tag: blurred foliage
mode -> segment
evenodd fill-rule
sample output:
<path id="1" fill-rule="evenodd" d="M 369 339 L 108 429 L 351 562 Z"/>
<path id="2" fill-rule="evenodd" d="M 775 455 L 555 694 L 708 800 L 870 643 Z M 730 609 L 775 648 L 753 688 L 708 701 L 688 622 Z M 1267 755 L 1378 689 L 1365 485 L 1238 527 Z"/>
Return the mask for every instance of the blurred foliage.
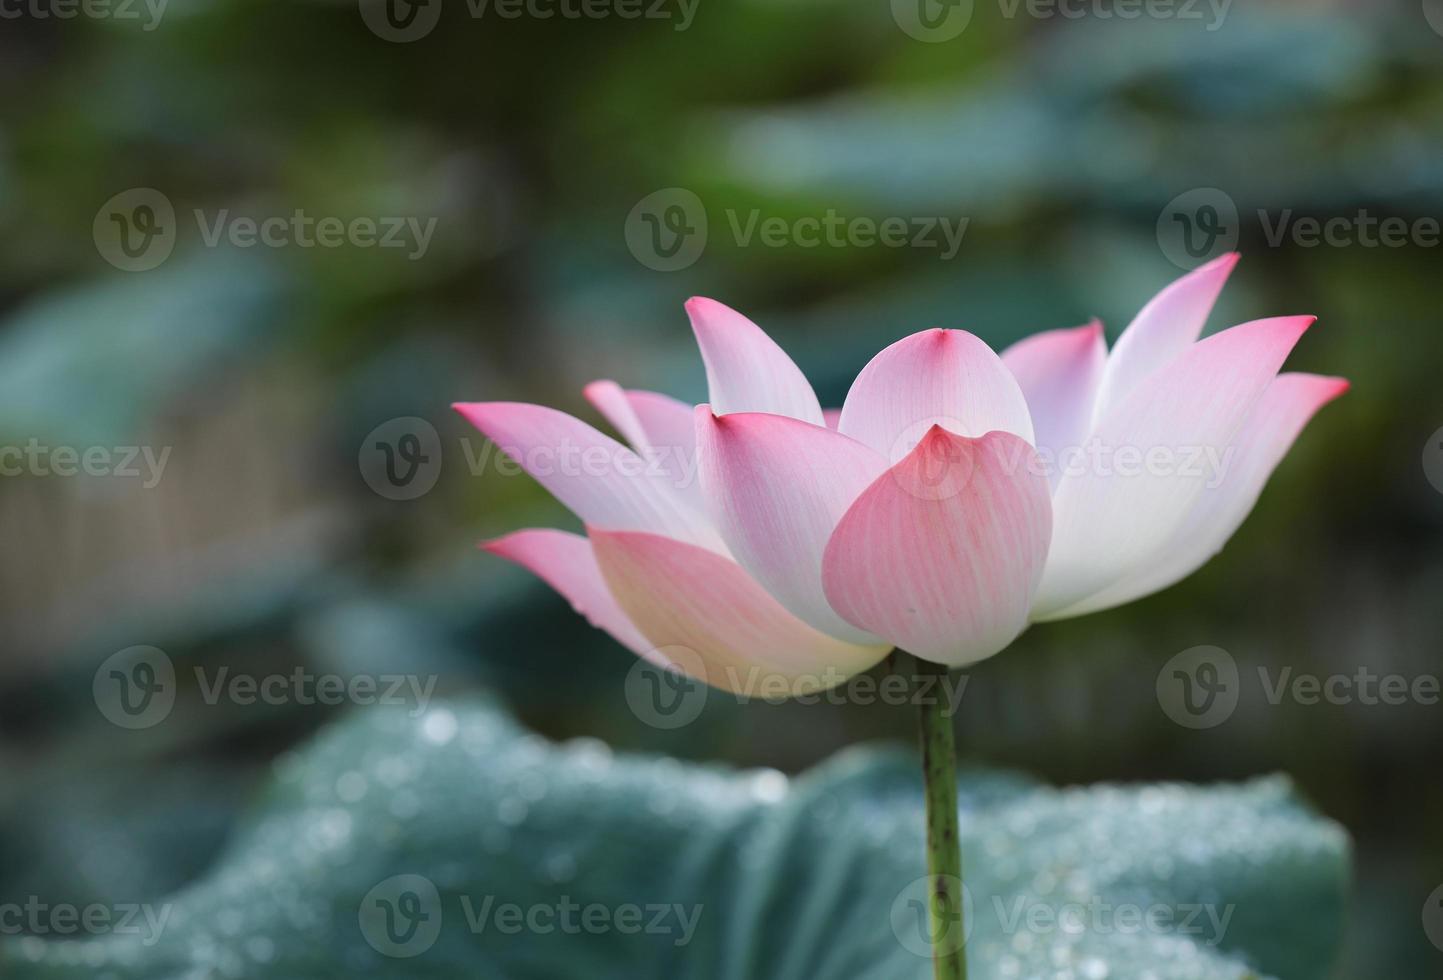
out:
<path id="1" fill-rule="evenodd" d="M 121 22 L 23 18 L 0 32 L 0 439 L 175 449 L 163 482 L 150 490 L 120 479 L 5 477 L 0 483 L 0 768 L 0 894 L 42 894 L 52 901 L 140 901 L 164 894 L 210 867 L 273 759 L 338 712 L 321 706 L 226 707 L 185 689 L 164 725 L 120 732 L 97 713 L 90 678 L 108 655 L 136 643 L 163 647 L 179 670 L 435 674 L 443 691 L 490 687 L 542 734 L 797 771 L 860 739 L 908 733 L 907 712 L 884 708 L 710 703 L 694 725 L 660 733 L 629 714 L 621 691 L 632 659 L 522 572 L 473 551 L 472 541 L 523 525 L 576 525 L 532 483 L 477 463 L 486 446 L 446 409 L 453 400 L 525 398 L 584 414 L 579 385 L 599 375 L 699 401 L 705 383 L 680 307 L 689 294 L 713 295 L 754 316 L 796 357 L 831 406 L 875 350 L 925 325 L 967 326 L 998 348 L 1033 330 L 1103 318 L 1111 338 L 1176 269 L 1158 246 L 1158 214 L 1180 192 L 1214 186 L 1238 204 L 1244 258 L 1211 326 L 1282 312 L 1320 315 L 1292 364 L 1353 379 L 1353 391 L 1312 424 L 1231 546 L 1187 583 L 1120 610 L 1031 630 L 1012 651 L 973 670 L 959 723 L 966 752 L 1056 782 L 1237 779 L 1282 769 L 1357 841 L 1358 892 L 1342 975 L 1427 976 L 1439 957 L 1418 928 L 1418 910 L 1443 868 L 1437 706 L 1268 705 L 1254 687 L 1226 726 L 1194 733 L 1169 724 L 1154 701 L 1156 670 L 1176 651 L 1207 642 L 1231 650 L 1244 671 L 1287 664 L 1300 673 L 1438 673 L 1443 504 L 1418 467 L 1425 440 L 1443 421 L 1435 293 L 1439 249 L 1272 246 L 1256 213 L 1443 217 L 1443 41 L 1415 2 L 1237 3 L 1216 31 L 1188 21 L 1008 17 L 979 2 L 967 31 L 949 43 L 921 44 L 896 27 L 886 3 L 702 3 L 687 31 L 667 21 L 472 18 L 448 3 L 437 31 L 415 44 L 389 44 L 368 31 L 353 2 L 216 0 L 171 6 L 154 32 Z M 300 208 L 312 215 L 438 217 L 431 250 L 206 248 L 191 214 L 286 215 Z M 970 222 L 956 259 L 917 249 L 742 246 L 727 233 L 727 213 L 814 217 L 828 211 L 871 217 L 929 215 Z M 104 201 L 133 186 L 162 190 L 180 217 L 176 255 L 152 272 L 118 273 L 98 254 L 91 227 Z M 627 250 L 625 217 L 645 194 L 679 185 L 704 199 L 713 231 L 701 260 L 681 272 L 653 272 Z M 430 420 L 445 450 L 436 489 L 411 502 L 376 496 L 356 462 L 367 432 L 399 415 Z"/>
<path id="2" fill-rule="evenodd" d="M 394 976 L 399 967 L 414 980 L 470 975 L 885 980 L 932 975 L 916 917 L 928 878 L 918 875 L 924 823 L 916 761 L 910 754 L 852 750 L 792 784 L 775 769 L 743 773 L 679 765 L 669 758 L 615 756 L 595 739 L 554 747 L 518 729 L 494 709 L 468 705 L 413 714 L 385 709 L 369 712 L 280 763 L 264 804 L 207 878 L 175 895 L 131 932 L 83 945 L 29 937 L 0 944 L 0 962 L 35 978 L 273 977 Z M 964 859 L 969 866 L 968 965 L 979 976 L 1153 977 L 1162 980 L 1235 980 L 1324 975 L 1336 951 L 1347 875 L 1343 832 L 1305 812 L 1281 779 L 1207 789 L 1169 785 L 1055 791 L 1015 776 L 973 772 L 961 784 Z M 1047 914 L 1058 923 L 1021 944 L 1006 928 L 1011 917 Z M 548 910 L 539 927 L 516 931 L 505 907 Z M 1170 911 L 1153 927 L 1130 924 L 1128 909 Z M 631 905 L 635 923 L 612 917 Z"/>

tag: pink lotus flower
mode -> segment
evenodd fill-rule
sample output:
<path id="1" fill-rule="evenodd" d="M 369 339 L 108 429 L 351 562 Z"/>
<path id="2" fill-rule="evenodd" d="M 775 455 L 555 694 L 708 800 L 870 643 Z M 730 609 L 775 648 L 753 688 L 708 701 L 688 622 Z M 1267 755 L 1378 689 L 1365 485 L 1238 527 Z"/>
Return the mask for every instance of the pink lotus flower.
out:
<path id="1" fill-rule="evenodd" d="M 696 406 L 602 380 L 587 386 L 586 396 L 629 442 L 630 449 L 562 411 L 521 403 L 459 404 L 457 409 L 513 457 L 586 524 L 587 536 L 546 529 L 521 530 L 484 546 L 544 578 L 594 624 L 646 659 L 680 668 L 717 687 L 738 690 L 763 673 L 787 679 L 796 695 L 834 684 L 873 665 L 895 646 L 942 665 L 963 666 L 998 653 L 1033 621 L 1059 619 L 1114 606 L 1162 589 L 1192 572 L 1220 549 L 1247 516 L 1268 477 L 1316 410 L 1348 388 L 1343 379 L 1278 371 L 1312 317 L 1255 320 L 1199 340 L 1204 323 L 1238 256 L 1229 255 L 1180 278 L 1147 304 L 1108 352 L 1100 323 L 1037 334 L 998 354 L 966 331 L 934 329 L 907 336 L 878 353 L 856 378 L 839 413 L 825 413 L 800 369 L 753 322 L 717 302 L 697 297 L 686 304 L 706 368 L 711 404 Z"/>

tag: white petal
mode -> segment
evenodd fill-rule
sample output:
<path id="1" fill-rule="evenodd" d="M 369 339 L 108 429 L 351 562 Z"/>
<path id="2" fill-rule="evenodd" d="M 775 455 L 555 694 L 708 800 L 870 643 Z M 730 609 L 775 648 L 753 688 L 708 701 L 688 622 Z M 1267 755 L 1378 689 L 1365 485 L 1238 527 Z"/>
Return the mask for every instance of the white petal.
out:
<path id="1" fill-rule="evenodd" d="M 1065 609 L 1136 572 L 1176 533 L 1204 489 L 1206 479 L 1185 465 L 1197 452 L 1225 452 L 1312 317 L 1285 317 L 1251 322 L 1205 338 L 1138 386 L 1126 402 L 1107 417 L 1078 458 L 1063 461 L 1063 474 L 1053 498 L 1054 532 L 1047 567 L 1032 618 L 1056 618 Z"/>
<path id="2" fill-rule="evenodd" d="M 1208 483 L 1185 521 L 1172 538 L 1133 575 L 1063 611 L 1053 618 L 1062 618 L 1107 609 L 1159 591 L 1189 575 L 1221 550 L 1251 512 L 1269 477 L 1316 411 L 1349 388 L 1344 379 L 1292 373 L 1278 376 L 1262 395 L 1227 454 L 1216 461 L 1221 472 L 1220 483 Z"/>
<path id="3" fill-rule="evenodd" d="M 1204 265 L 1173 282 L 1148 302 L 1120 336 L 1109 356 L 1097 396 L 1093 419 L 1093 429 L 1145 379 L 1188 349 L 1198 338 L 1219 295 L 1239 257 L 1236 253 L 1229 253 Z"/>

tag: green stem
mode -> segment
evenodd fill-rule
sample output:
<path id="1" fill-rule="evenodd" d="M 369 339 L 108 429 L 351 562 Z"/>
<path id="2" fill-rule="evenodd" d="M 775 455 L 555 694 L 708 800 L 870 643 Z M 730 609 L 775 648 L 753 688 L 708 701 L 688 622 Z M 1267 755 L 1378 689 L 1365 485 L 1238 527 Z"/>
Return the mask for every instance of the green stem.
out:
<path id="1" fill-rule="evenodd" d="M 923 762 L 926 808 L 926 846 L 929 884 L 928 903 L 935 980 L 966 980 L 965 927 L 963 920 L 962 866 L 958 835 L 958 802 L 954 729 L 943 681 L 949 669 L 898 650 L 898 665 L 913 675 L 919 718 L 919 733 Z"/>

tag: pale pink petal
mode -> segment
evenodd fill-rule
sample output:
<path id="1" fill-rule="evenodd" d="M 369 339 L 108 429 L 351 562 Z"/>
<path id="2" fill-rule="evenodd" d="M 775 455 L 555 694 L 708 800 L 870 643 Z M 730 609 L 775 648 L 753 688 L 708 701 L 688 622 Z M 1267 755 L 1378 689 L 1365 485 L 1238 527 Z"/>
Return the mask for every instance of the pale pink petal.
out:
<path id="1" fill-rule="evenodd" d="M 719 414 L 738 412 L 764 412 L 786 415 L 822 426 L 823 416 L 817 397 L 802 372 L 777 344 L 749 319 L 718 302 L 694 296 L 685 304 L 705 365 L 711 407 Z"/>
<path id="2" fill-rule="evenodd" d="M 1221 454 L 1232 441 L 1313 317 L 1283 317 L 1250 322 L 1203 339 L 1141 384 L 1094 432 L 1081 454 L 1061 462 L 1064 473 L 1053 497 L 1054 533 L 1047 569 L 1034 611 L 1034 619 L 1050 619 L 1084 599 L 1137 572 L 1178 531 L 1204 489 L 1205 481 L 1187 464 L 1201 453 Z"/>
<path id="3" fill-rule="evenodd" d="M 845 400 L 838 431 L 868 445 L 896 463 L 908 454 L 935 423 L 958 435 L 979 436 L 995 429 L 1012 433 L 1031 443 L 1034 436 L 1026 401 L 1017 382 L 998 357 L 983 341 L 966 331 L 933 329 L 911 335 L 885 348 L 870 361 L 855 380 Z"/>
<path id="4" fill-rule="evenodd" d="M 879 640 L 840 618 L 828 603 L 822 588 L 822 556 L 828 540 L 841 517 L 859 494 L 889 467 L 881 454 L 837 432 L 784 416 L 761 413 L 712 414 L 707 405 L 695 410 L 701 481 L 711 518 L 736 560 L 791 612 L 821 631 L 855 643 L 875 643 Z"/>
<path id="5" fill-rule="evenodd" d="M 1239 257 L 1238 253 L 1228 253 L 1204 265 L 1171 283 L 1148 302 L 1119 337 L 1110 354 L 1097 395 L 1093 418 L 1094 428 L 1145 379 L 1188 349 L 1199 337 L 1209 314 Z"/>
<path id="6" fill-rule="evenodd" d="M 583 388 L 583 395 L 605 417 L 636 451 L 643 452 L 649 444 L 644 426 L 636 414 L 623 388 L 614 381 L 604 379 L 591 382 Z"/>
<path id="7" fill-rule="evenodd" d="M 700 513 L 705 510 L 697 474 L 693 407 L 666 395 L 648 391 L 623 389 L 613 381 L 601 380 L 586 385 L 584 392 L 589 401 L 621 432 L 636 451 L 665 472 L 670 486 L 680 494 L 693 509 Z"/>
<path id="8" fill-rule="evenodd" d="M 1184 522 L 1165 547 L 1134 575 L 1059 613 L 1054 619 L 1083 614 L 1117 606 L 1168 587 L 1193 572 L 1222 549 L 1250 513 L 1270 475 L 1287 453 L 1306 424 L 1321 407 L 1344 393 L 1350 387 L 1345 379 L 1295 373 L 1278 375 L 1260 398 L 1227 453 L 1210 463 L 1204 490 Z"/>
<path id="9" fill-rule="evenodd" d="M 644 390 L 628 390 L 627 396 L 632 408 L 645 431 L 650 445 L 674 447 L 683 455 L 692 456 L 695 446 L 694 422 L 693 418 L 694 406 L 666 395 Z"/>
<path id="10" fill-rule="evenodd" d="M 1051 520 L 1048 486 L 1033 449 L 1016 436 L 996 430 L 976 439 L 958 436 L 934 425 L 914 451 L 865 490 L 842 519 L 826 549 L 822 568 L 826 595 L 833 607 L 847 620 L 923 658 L 952 666 L 965 666 L 1001 651 L 1024 629 L 1047 554 Z"/>
<path id="11" fill-rule="evenodd" d="M 564 597 L 591 625 L 604 631 L 638 655 L 651 660 L 654 647 L 630 621 L 610 593 L 601 575 L 590 542 L 583 536 L 553 529 L 525 529 L 482 544 L 484 549 L 526 568 Z"/>
<path id="12" fill-rule="evenodd" d="M 1050 482 L 1055 487 L 1060 475 L 1059 467 L 1051 464 L 1060 452 L 1082 444 L 1089 432 L 1095 394 L 1103 373 L 1107 352 L 1100 321 L 1094 320 L 1085 326 L 1047 331 L 1023 339 L 1002 353 L 1001 358 L 1016 379 L 1026 399 L 1035 433 L 1036 445 L 1047 463 Z"/>
<path id="13" fill-rule="evenodd" d="M 831 409 L 823 409 L 824 424 L 829 429 L 834 430 L 838 429 L 841 415 L 841 408 L 833 408 Z"/>
<path id="14" fill-rule="evenodd" d="M 788 612 L 736 563 L 707 550 L 652 534 L 593 529 L 588 530 L 603 577 L 621 608 L 658 652 L 688 674 L 715 687 L 755 697 L 795 696 L 829 688 L 878 663 L 890 649 L 884 645 L 863 646 L 847 643 L 817 631 Z"/>
<path id="15" fill-rule="evenodd" d="M 585 523 L 609 529 L 650 531 L 724 551 L 724 547 L 704 516 L 688 506 L 672 489 L 665 473 L 616 441 L 568 414 L 547 407 L 521 403 L 496 402 L 460 404 L 453 406 Z"/>

